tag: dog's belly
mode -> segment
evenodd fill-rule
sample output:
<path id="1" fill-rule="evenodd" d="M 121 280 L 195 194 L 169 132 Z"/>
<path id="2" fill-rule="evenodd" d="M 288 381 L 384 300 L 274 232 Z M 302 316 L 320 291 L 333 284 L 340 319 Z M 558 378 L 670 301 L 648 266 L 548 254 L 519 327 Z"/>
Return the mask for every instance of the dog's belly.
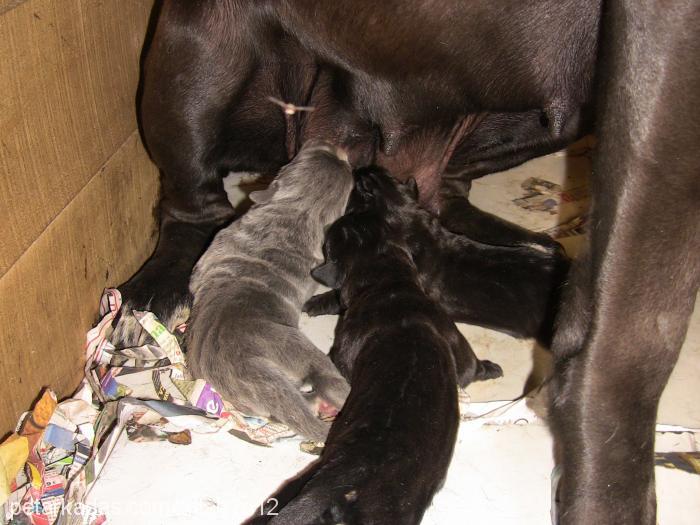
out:
<path id="1" fill-rule="evenodd" d="M 312 86 L 310 98 L 317 110 L 303 120 L 302 131 L 290 133 L 294 137 L 326 139 L 349 148 L 351 161 L 357 166 L 375 163 L 387 168 L 397 179 L 417 178 L 423 206 L 436 209 L 440 176 L 462 141 L 475 130 L 487 112 L 518 112 L 541 110 L 554 138 L 578 118 L 582 106 L 590 101 L 600 13 L 600 1 L 544 0 L 533 2 L 436 0 L 432 1 L 396 1 L 342 0 L 320 3 L 308 0 L 288 0 L 273 6 L 277 23 L 304 49 L 326 77 Z"/>
<path id="2" fill-rule="evenodd" d="M 351 75 L 351 80 L 345 88 L 355 103 L 353 108 L 374 122 L 420 124 L 480 110 L 517 111 L 546 107 L 556 100 L 575 100 L 579 103 L 589 98 L 598 37 L 599 0 L 544 0 L 515 3 L 508 0 L 472 1 L 455 0 L 375 2 L 371 0 L 342 0 L 320 3 L 313 0 L 287 0 L 278 6 L 278 22 L 319 60 L 330 63 Z"/>

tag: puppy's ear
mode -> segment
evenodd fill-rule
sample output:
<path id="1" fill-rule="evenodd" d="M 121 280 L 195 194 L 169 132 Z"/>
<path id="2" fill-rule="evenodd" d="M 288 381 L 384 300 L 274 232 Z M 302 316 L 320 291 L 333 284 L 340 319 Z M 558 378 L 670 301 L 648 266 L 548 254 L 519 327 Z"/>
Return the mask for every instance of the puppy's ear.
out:
<path id="1" fill-rule="evenodd" d="M 271 199 L 274 194 L 274 189 L 268 188 L 264 190 L 253 191 L 249 195 L 249 199 L 255 204 L 261 204 L 267 202 Z"/>
<path id="2" fill-rule="evenodd" d="M 408 189 L 413 197 L 414 199 L 418 199 L 419 195 L 419 192 L 417 183 L 415 179 L 415 178 L 412 177 L 407 180 L 405 184 Z"/>
<path id="3" fill-rule="evenodd" d="M 338 288 L 340 285 L 340 277 L 338 268 L 336 263 L 329 261 L 311 270 L 311 275 L 315 280 L 328 287 L 334 289 Z"/>
<path id="4" fill-rule="evenodd" d="M 255 204 L 260 204 L 265 203 L 271 200 L 277 190 L 278 186 L 276 179 L 265 189 L 251 192 L 248 197 Z"/>

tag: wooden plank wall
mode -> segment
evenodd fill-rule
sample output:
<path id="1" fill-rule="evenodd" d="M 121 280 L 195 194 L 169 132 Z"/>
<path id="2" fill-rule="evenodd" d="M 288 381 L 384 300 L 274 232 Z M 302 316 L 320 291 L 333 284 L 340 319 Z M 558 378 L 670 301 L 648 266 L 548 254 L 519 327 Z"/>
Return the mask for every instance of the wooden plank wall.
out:
<path id="1" fill-rule="evenodd" d="M 0 215 L 1 241 L 0 258 L 0 436 L 13 428 L 20 413 L 28 408 L 43 386 L 51 386 L 61 397 L 70 395 L 81 379 L 85 333 L 95 320 L 102 288 L 124 282 L 142 263 L 155 244 L 154 210 L 158 189 L 157 171 L 146 155 L 137 130 L 135 98 L 139 74 L 139 59 L 153 0 L 0 0 Z"/>

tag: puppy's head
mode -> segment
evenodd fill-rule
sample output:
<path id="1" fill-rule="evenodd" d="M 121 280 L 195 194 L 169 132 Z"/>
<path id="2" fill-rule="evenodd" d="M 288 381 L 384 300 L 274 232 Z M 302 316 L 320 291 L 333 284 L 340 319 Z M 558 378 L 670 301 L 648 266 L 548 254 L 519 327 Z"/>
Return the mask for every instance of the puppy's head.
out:
<path id="1" fill-rule="evenodd" d="M 354 173 L 355 184 L 349 199 L 346 214 L 331 225 L 327 232 L 323 248 L 325 263 L 312 270 L 312 276 L 321 283 L 332 288 L 340 288 L 354 261 L 368 260 L 384 251 L 387 244 L 396 234 L 396 225 L 389 218 L 388 210 L 393 207 L 405 205 L 407 201 L 415 201 L 417 194 L 414 181 L 402 184 L 394 179 L 383 169 L 374 167 L 358 170 Z"/>
<path id="2" fill-rule="evenodd" d="M 418 189 L 415 179 L 409 179 L 405 184 L 390 176 L 385 169 L 377 167 L 367 167 L 356 170 L 353 174 L 355 183 L 348 202 L 347 213 L 351 213 L 355 211 L 360 211 L 366 207 L 371 206 L 381 209 L 386 212 L 390 212 L 398 208 L 415 205 L 418 198 Z"/>
<path id="3" fill-rule="evenodd" d="M 285 200 L 291 203 L 304 204 L 307 209 L 321 211 L 331 208 L 343 208 L 353 185 L 352 171 L 345 151 L 341 148 L 319 141 L 311 141 L 306 143 L 292 161 L 281 169 L 278 175 L 266 190 L 251 193 L 250 197 L 253 202 L 260 204 L 273 200 L 278 201 Z"/>

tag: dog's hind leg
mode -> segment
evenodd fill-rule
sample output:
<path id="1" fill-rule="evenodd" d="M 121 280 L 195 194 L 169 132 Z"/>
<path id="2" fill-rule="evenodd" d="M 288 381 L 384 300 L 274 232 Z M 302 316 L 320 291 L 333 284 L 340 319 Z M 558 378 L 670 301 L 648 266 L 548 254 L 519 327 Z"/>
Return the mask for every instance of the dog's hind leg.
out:
<path id="1" fill-rule="evenodd" d="M 440 221 L 446 229 L 486 244 L 505 246 L 530 246 L 539 247 L 545 251 L 560 252 L 561 246 L 546 235 L 529 231 L 481 210 L 470 203 L 468 199 L 472 180 L 488 174 L 507 170 L 535 157 L 554 152 L 574 141 L 591 128 L 590 109 L 586 106 L 577 108 L 564 115 L 557 113 L 557 132 L 553 132 L 544 111 L 536 110 L 520 113 L 487 113 L 482 116 L 479 124 L 458 143 L 442 177 L 440 192 Z"/>
<path id="2" fill-rule="evenodd" d="M 199 351 L 197 359 L 189 361 L 190 367 L 194 373 L 210 382 L 222 396 L 248 415 L 272 418 L 282 423 L 300 435 L 320 442 L 324 440 L 331 425 L 317 418 L 317 405 L 314 392 L 306 394 L 303 384 L 285 364 L 269 356 L 243 357 L 236 359 L 227 358 L 224 352 L 213 353 L 209 350 L 204 352 Z"/>
<path id="3" fill-rule="evenodd" d="M 471 186 L 471 180 L 460 176 L 454 177 L 443 175 L 440 190 L 440 204 L 439 219 L 442 226 L 453 233 L 465 236 L 473 240 L 486 244 L 497 246 L 524 247 L 532 247 L 552 254 L 558 257 L 565 258 L 561 245 L 546 234 L 529 230 L 484 211 L 471 204 L 468 199 Z"/>
<path id="4" fill-rule="evenodd" d="M 263 359 L 258 362 L 254 378 L 256 384 L 251 388 L 259 405 L 264 407 L 269 413 L 267 415 L 281 422 L 304 437 L 323 443 L 331 425 L 319 419 L 314 411 L 314 403 L 310 402 L 310 396 L 305 395 L 295 383 L 283 372 L 275 368 L 276 364 Z"/>
<path id="5" fill-rule="evenodd" d="M 350 390 L 349 386 L 326 355 L 313 345 L 298 329 L 276 323 L 248 321 L 236 322 L 211 312 L 219 306 L 212 303 L 209 309 L 197 310 L 198 304 L 187 332 L 188 342 L 188 365 L 193 374 L 208 381 L 227 399 L 246 414 L 275 418 L 303 436 L 318 441 L 324 440 L 331 425 L 317 418 L 318 414 L 331 415 L 341 408 Z M 240 330 L 248 325 L 248 332 Z"/>
<path id="6" fill-rule="evenodd" d="M 341 409 L 350 391 L 350 386 L 340 373 L 329 357 L 321 351 L 309 340 L 303 334 L 298 333 L 299 344 L 305 349 L 305 364 L 298 370 L 303 373 L 304 380 L 313 386 L 315 396 L 320 403 L 330 404 L 336 409 Z"/>
<path id="7" fill-rule="evenodd" d="M 254 51 L 248 41 L 251 21 L 242 7 L 233 8 L 230 2 L 197 2 L 175 1 L 163 3 L 145 59 L 141 82 L 141 123 L 145 142 L 151 156 L 161 171 L 160 229 L 158 242 L 153 254 L 133 277 L 119 288 L 124 298 L 123 313 L 112 340 L 119 345 L 133 345 L 145 337 L 130 313 L 131 309 L 150 309 L 170 328 L 185 320 L 190 302 L 188 284 L 192 268 L 218 228 L 235 216 L 223 187 L 222 178 L 230 171 L 273 171 L 286 162 L 285 125 L 281 111 L 265 99 L 266 94 L 276 95 L 273 65 L 266 73 L 256 68 Z"/>
<path id="8" fill-rule="evenodd" d="M 272 416 L 287 424 L 304 435 L 317 441 L 323 441 L 328 430 L 328 425 L 316 418 L 317 414 L 324 416 L 335 415 L 342 407 L 350 391 L 350 385 L 340 374 L 328 356 L 320 350 L 302 333 L 298 329 L 282 325 L 270 326 L 268 336 L 278 346 L 277 355 L 268 357 L 266 371 L 261 368 L 260 373 L 279 375 L 278 380 L 269 379 L 264 381 L 259 394 L 269 409 Z M 276 388 L 283 391 L 277 400 Z"/>
<path id="9" fill-rule="evenodd" d="M 576 289 L 569 291 L 554 340 L 555 370 L 552 387 L 551 420 L 562 474 L 558 491 L 558 519 L 560 524 L 610 524 L 651 525 L 657 523 L 654 478 L 654 429 L 659 399 L 677 359 L 700 284 L 700 174 L 700 125 L 690 109 L 700 107 L 700 34 L 697 29 L 700 6 L 697 2 L 677 2 L 672 8 L 647 0 L 625 0 L 609 3 L 606 13 L 601 74 L 603 96 L 600 109 L 600 149 L 594 171 L 593 215 L 589 257 L 575 272 Z"/>

